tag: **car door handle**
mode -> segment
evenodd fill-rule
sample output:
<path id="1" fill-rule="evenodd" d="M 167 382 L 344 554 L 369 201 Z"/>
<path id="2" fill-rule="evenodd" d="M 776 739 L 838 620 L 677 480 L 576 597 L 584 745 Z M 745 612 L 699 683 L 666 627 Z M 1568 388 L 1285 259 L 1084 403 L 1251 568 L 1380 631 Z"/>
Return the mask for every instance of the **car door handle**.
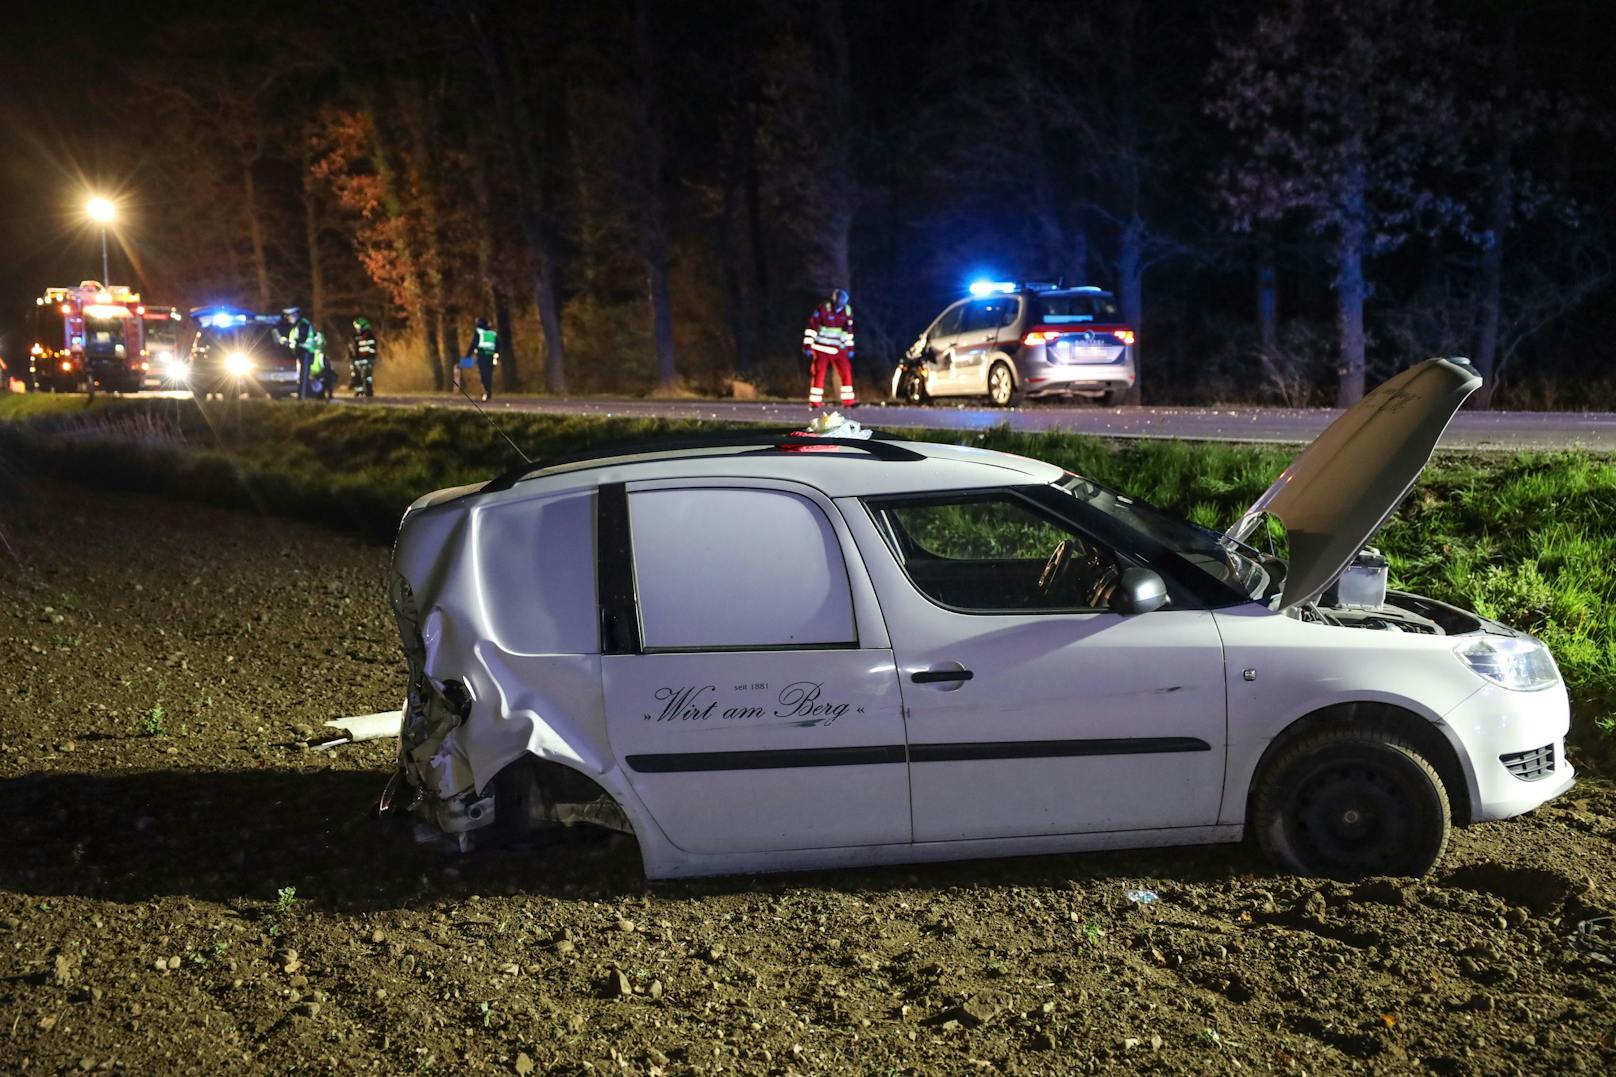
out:
<path id="1" fill-rule="evenodd" d="M 973 671 L 966 669 L 937 669 L 915 671 L 911 676 L 912 683 L 920 684 L 955 682 L 962 682 L 972 680 L 974 676 Z"/>

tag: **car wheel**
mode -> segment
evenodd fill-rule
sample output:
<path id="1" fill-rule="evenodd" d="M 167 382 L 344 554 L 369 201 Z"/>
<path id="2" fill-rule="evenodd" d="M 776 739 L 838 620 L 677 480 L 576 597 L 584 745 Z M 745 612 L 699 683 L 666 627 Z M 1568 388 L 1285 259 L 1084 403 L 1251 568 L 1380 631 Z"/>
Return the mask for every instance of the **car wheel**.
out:
<path id="1" fill-rule="evenodd" d="M 993 405 L 997 407 L 1011 407 L 1019 401 L 1019 393 L 1016 388 L 1013 375 L 1007 363 L 1000 361 L 991 366 L 988 377 L 988 396 Z"/>
<path id="2" fill-rule="evenodd" d="M 1451 813 L 1445 789 L 1433 765 L 1409 743 L 1389 731 L 1370 727 L 1335 729 L 1309 736 L 1286 748 L 1265 769 L 1256 790 L 1252 813 L 1260 846 L 1278 865 L 1302 874 L 1347 879 L 1376 875 L 1422 875 L 1442 856 L 1451 830 Z"/>
<path id="3" fill-rule="evenodd" d="M 1106 390 L 1099 398 L 1099 403 L 1105 407 L 1118 407 L 1126 401 L 1128 393 L 1127 388 Z"/>
<path id="4" fill-rule="evenodd" d="M 916 406 L 922 406 L 928 403 L 930 398 L 926 388 L 925 378 L 916 373 L 911 373 L 904 379 L 902 397 L 906 403 Z"/>

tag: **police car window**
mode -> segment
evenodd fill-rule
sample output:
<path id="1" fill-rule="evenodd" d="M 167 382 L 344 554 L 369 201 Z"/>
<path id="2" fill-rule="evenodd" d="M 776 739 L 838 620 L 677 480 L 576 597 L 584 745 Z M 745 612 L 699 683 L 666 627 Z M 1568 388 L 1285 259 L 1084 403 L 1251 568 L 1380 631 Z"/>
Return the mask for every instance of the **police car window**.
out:
<path id="1" fill-rule="evenodd" d="M 644 647 L 648 650 L 784 649 L 853 646 L 856 641 L 849 580 L 838 539 L 825 514 L 810 500 L 784 491 L 738 488 L 692 488 L 631 492 L 629 502 L 635 581 Z"/>
<path id="2" fill-rule="evenodd" d="M 1039 314 L 1038 320 L 1046 324 L 1071 324 L 1118 320 L 1120 314 L 1114 300 L 1109 296 L 1094 293 L 1045 295 L 1038 298 Z"/>
<path id="3" fill-rule="evenodd" d="M 1016 300 L 1010 298 L 993 298 L 974 301 L 969 305 L 962 332 L 974 332 L 997 328 L 1006 323 L 1003 316 L 1007 307 L 1014 309 Z"/>
<path id="4" fill-rule="evenodd" d="M 939 337 L 952 335 L 957 332 L 964 309 L 963 304 L 951 308 L 942 315 L 931 330 L 929 335 L 933 337 Z"/>
<path id="5" fill-rule="evenodd" d="M 1107 608 L 1118 578 L 1118 559 L 1104 546 L 1045 515 L 1008 492 L 870 502 L 870 509 L 913 585 L 934 602 L 959 611 L 981 613 L 1091 610 Z"/>

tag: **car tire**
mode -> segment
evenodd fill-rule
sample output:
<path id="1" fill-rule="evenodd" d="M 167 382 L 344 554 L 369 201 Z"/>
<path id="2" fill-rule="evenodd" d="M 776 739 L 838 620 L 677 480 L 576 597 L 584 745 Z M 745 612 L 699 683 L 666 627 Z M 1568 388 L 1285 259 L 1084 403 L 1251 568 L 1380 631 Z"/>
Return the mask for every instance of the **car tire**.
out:
<path id="1" fill-rule="evenodd" d="M 1128 390 L 1124 389 L 1114 389 L 1105 391 L 1099 398 L 1100 405 L 1107 408 L 1120 406 L 1127 400 Z"/>
<path id="2" fill-rule="evenodd" d="M 925 379 L 912 372 L 902 380 L 900 399 L 902 403 L 913 406 L 924 406 L 931 400 L 926 388 Z"/>
<path id="3" fill-rule="evenodd" d="M 988 373 L 988 398 L 995 407 L 1005 408 L 1015 406 L 1020 402 L 1021 394 L 1015 382 L 1014 375 L 1008 364 L 1001 360 L 994 363 Z"/>
<path id="4" fill-rule="evenodd" d="M 1389 731 L 1372 727 L 1345 728 L 1312 734 L 1283 749 L 1263 771 L 1255 791 L 1252 814 L 1259 846 L 1278 865 L 1304 875 L 1319 875 L 1348 880 L 1377 875 L 1421 876 L 1443 855 L 1451 830 L 1451 814 L 1446 790 L 1435 768 L 1412 744 Z"/>

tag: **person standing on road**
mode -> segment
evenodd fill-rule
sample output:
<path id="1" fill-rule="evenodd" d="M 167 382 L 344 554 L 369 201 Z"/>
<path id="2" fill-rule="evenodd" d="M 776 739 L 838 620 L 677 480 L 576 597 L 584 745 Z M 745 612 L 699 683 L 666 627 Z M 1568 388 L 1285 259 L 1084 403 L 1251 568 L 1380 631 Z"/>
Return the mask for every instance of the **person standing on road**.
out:
<path id="1" fill-rule="evenodd" d="M 282 344 L 292 350 L 298 364 L 298 399 L 308 399 L 310 377 L 314 362 L 314 327 L 297 306 L 284 308 L 278 336 Z"/>
<path id="2" fill-rule="evenodd" d="M 325 351 L 325 339 L 323 333 L 315 328 L 310 339 L 310 374 L 309 379 L 312 395 L 319 399 L 328 400 L 333 396 L 332 372 Z"/>
<path id="3" fill-rule="evenodd" d="M 481 400 L 490 401 L 493 385 L 493 371 L 498 355 L 498 334 L 490 328 L 486 319 L 478 318 L 475 325 L 473 350 L 483 391 Z"/>
<path id="4" fill-rule="evenodd" d="M 802 341 L 803 356 L 810 361 L 811 383 L 809 393 L 809 407 L 816 409 L 822 407 L 826 372 L 834 362 L 840 386 L 840 400 L 844 407 L 856 407 L 852 378 L 851 362 L 854 354 L 854 321 L 848 293 L 839 287 L 832 291 L 828 300 L 818 305 L 809 316 Z"/>
<path id="5" fill-rule="evenodd" d="M 374 377 L 378 346 L 376 335 L 368 320 L 362 316 L 357 316 L 352 320 L 353 336 L 349 344 L 349 354 L 351 387 L 355 396 L 373 397 Z"/>

